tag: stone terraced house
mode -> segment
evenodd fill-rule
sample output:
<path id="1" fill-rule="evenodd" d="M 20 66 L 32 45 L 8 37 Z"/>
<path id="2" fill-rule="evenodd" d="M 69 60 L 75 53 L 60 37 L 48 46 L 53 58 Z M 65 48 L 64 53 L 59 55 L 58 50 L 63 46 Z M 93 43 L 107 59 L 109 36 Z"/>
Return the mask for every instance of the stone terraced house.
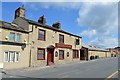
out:
<path id="1" fill-rule="evenodd" d="M 82 45 L 82 37 L 81 37 L 65 31 L 61 29 L 61 25 L 60 22 L 57 22 L 50 26 L 46 24 L 46 20 L 43 15 L 39 18 L 38 22 L 25 18 L 25 11 L 24 6 L 23 6 L 16 9 L 15 14 L 15 18 L 12 23 L 9 23 L 4 21 L 0 21 L 0 44 L 3 44 L 1 45 L 0 46 L 0 52 L 1 62 L 3 62 L 3 65 L 4 69 L 11 69 L 28 67 L 52 65 L 55 64 L 63 64 L 75 62 L 79 62 L 81 60 L 89 60 L 90 57 L 87 57 L 90 55 L 84 55 L 87 54 L 82 51 L 84 51 Z M 103 53 L 99 53 L 102 55 L 104 55 L 105 54 Z M 102 56 L 104 57 L 106 56 Z"/>

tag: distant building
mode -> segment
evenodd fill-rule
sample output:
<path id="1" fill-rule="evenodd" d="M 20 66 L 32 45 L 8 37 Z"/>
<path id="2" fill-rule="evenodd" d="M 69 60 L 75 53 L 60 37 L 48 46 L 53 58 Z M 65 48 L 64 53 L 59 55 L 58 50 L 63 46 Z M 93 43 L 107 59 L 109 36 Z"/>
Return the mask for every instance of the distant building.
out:
<path id="1" fill-rule="evenodd" d="M 111 53 L 116 53 L 116 55 L 112 54 L 110 55 L 112 56 L 116 56 L 120 55 L 120 47 L 117 47 L 113 48 L 107 48 L 109 49 Z"/>
<path id="2" fill-rule="evenodd" d="M 88 45 L 83 45 L 80 51 L 80 54 L 81 60 L 91 60 L 101 58 L 114 57 L 115 57 L 116 54 L 114 53 L 112 53 L 108 50 L 103 49 L 95 47 L 96 46 Z"/>

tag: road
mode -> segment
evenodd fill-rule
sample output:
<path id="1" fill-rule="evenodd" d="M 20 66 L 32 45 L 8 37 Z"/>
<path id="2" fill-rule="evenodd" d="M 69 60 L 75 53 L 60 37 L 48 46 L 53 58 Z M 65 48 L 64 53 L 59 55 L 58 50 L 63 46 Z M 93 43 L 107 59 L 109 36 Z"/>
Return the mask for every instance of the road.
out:
<path id="1" fill-rule="evenodd" d="M 54 67 L 50 67 L 42 69 L 38 68 L 34 69 L 30 69 L 16 70 L 12 70 L 6 71 L 7 74 L 6 75 L 4 74 L 1 76 L 4 78 L 106 78 L 116 71 L 118 70 L 118 58 L 108 58 L 104 59 L 100 59 L 89 61 L 85 61 L 77 63 L 69 64 L 61 65 L 57 65 Z"/>

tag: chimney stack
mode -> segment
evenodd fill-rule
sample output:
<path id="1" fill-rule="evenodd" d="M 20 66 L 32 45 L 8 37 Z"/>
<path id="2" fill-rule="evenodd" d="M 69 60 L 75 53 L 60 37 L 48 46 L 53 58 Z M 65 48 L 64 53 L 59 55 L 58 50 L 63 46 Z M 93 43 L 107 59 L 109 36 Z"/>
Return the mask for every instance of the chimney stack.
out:
<path id="1" fill-rule="evenodd" d="M 61 27 L 61 26 L 60 22 L 55 22 L 57 23 L 53 23 L 52 27 L 57 28 L 55 29 L 60 29 Z"/>
<path id="2" fill-rule="evenodd" d="M 25 12 L 24 5 L 21 6 L 23 7 L 19 7 L 19 8 L 15 10 L 15 19 L 19 17 L 25 17 Z"/>
<path id="3" fill-rule="evenodd" d="M 38 21 L 38 23 L 40 23 L 44 25 L 46 24 L 46 18 L 44 18 L 44 15 L 40 17 Z"/>

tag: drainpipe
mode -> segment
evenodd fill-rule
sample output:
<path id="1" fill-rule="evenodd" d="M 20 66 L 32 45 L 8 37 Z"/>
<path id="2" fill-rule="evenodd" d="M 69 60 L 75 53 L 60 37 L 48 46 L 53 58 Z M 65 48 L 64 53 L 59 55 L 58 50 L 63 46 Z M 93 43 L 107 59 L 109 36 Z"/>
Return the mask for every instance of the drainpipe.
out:
<path id="1" fill-rule="evenodd" d="M 30 44 L 30 50 L 29 63 L 29 67 L 31 67 L 32 63 L 32 44 Z M 33 32 L 33 25 L 34 24 L 30 24 L 32 25 L 32 30 L 30 32 L 29 30 L 28 38 L 28 42 L 30 42 L 30 37 L 29 37 L 31 32 Z"/>
<path id="2" fill-rule="evenodd" d="M 31 61 L 32 63 L 31 58 L 31 48 L 30 50 L 30 54 L 29 58 L 30 56 L 29 61 L 29 67 L 31 67 Z"/>

